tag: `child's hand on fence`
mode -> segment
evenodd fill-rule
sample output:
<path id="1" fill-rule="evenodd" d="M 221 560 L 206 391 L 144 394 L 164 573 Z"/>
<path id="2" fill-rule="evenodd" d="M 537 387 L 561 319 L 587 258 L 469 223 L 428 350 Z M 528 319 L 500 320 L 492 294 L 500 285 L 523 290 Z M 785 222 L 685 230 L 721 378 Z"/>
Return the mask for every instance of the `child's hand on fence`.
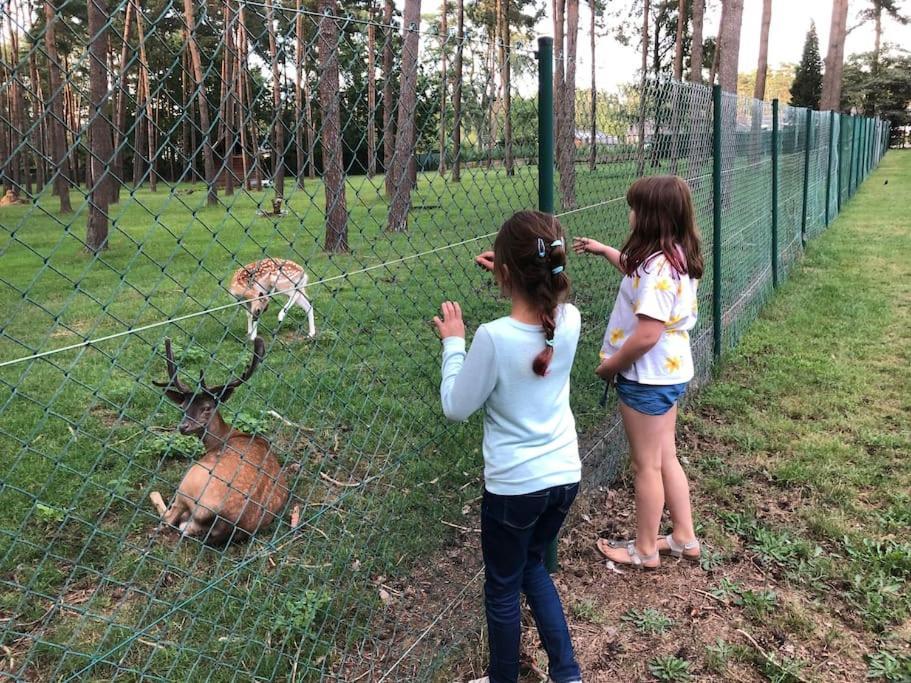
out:
<path id="1" fill-rule="evenodd" d="M 599 255 L 605 255 L 607 252 L 607 246 L 593 239 L 585 237 L 573 237 L 573 249 L 576 254 L 589 253 Z"/>
<path id="2" fill-rule="evenodd" d="M 475 258 L 475 262 L 481 267 L 491 272 L 494 270 L 494 251 L 484 251 Z"/>
<path id="3" fill-rule="evenodd" d="M 441 305 L 441 312 L 442 318 L 436 315 L 433 319 L 433 322 L 436 327 L 441 339 L 452 337 L 465 337 L 465 330 L 460 305 L 456 302 L 445 301 Z"/>

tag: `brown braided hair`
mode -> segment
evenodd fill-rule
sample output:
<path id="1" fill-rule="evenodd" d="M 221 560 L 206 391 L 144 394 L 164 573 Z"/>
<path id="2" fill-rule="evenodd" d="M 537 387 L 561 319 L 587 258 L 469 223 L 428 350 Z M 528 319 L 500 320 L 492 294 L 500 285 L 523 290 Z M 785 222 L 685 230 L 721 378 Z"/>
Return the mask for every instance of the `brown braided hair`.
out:
<path id="1" fill-rule="evenodd" d="M 556 323 L 555 318 L 557 305 L 565 299 L 570 289 L 570 280 L 566 272 L 566 251 L 564 230 L 556 217 L 537 211 L 521 211 L 516 213 L 501 226 L 494 243 L 494 273 L 504 293 L 516 293 L 539 311 L 542 326 L 545 333 L 545 348 L 534 358 L 533 369 L 537 375 L 544 376 L 552 359 L 554 350 L 552 345 Z M 562 241 L 560 245 L 553 245 L 557 240 Z"/>

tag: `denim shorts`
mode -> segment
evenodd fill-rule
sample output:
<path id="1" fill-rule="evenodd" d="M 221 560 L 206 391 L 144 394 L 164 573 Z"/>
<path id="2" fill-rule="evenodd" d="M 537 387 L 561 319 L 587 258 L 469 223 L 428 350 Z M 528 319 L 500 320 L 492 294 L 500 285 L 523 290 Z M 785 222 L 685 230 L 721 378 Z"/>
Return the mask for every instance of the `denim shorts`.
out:
<path id="1" fill-rule="evenodd" d="M 643 384 L 628 379 L 618 374 L 616 378 L 616 388 L 619 400 L 625 405 L 640 413 L 653 416 L 665 415 L 677 402 L 681 396 L 685 393 L 688 383 L 684 383 L 669 385 L 657 385 Z"/>

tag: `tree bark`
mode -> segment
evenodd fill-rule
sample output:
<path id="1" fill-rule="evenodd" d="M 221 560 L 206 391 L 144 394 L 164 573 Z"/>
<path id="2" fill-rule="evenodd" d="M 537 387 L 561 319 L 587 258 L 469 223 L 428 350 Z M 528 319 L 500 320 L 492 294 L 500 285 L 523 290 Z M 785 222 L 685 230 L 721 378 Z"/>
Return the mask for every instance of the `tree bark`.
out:
<path id="1" fill-rule="evenodd" d="M 566 57 L 564 48 L 566 27 L 565 14 L 567 0 L 553 0 L 554 34 L 554 66 L 555 70 L 553 82 L 554 110 L 554 129 L 555 162 L 559 172 L 561 172 L 564 156 L 563 150 L 564 140 L 562 133 L 565 117 L 564 83 L 565 79 Z"/>
<path id="2" fill-rule="evenodd" d="M 367 57 L 368 61 L 367 74 L 368 100 L 367 123 L 367 178 L 373 178 L 376 173 L 376 69 L 376 50 L 375 13 L 374 0 L 368 0 L 368 24 L 367 28 L 368 40 L 368 52 Z"/>
<path id="3" fill-rule="evenodd" d="M 511 39 L 509 25 L 509 0 L 498 0 L 499 9 L 498 19 L 500 39 L 499 43 L 500 73 L 502 88 L 502 109 L 504 116 L 504 164 L 507 176 L 514 176 L 514 164 L 512 148 L 511 95 Z"/>
<path id="4" fill-rule="evenodd" d="M 825 58 L 825 67 L 820 105 L 820 110 L 831 110 L 838 111 L 840 107 L 844 53 L 844 48 L 847 26 L 848 0 L 833 0 L 830 33 L 827 54 Z"/>
<path id="5" fill-rule="evenodd" d="M 49 157 L 47 134 L 47 122 L 48 118 L 44 103 L 43 89 L 34 50 L 29 53 L 29 64 L 31 85 L 29 94 L 33 104 L 33 117 L 38 121 L 34 129 L 32 146 L 37 150 L 36 171 L 37 188 L 40 193 L 46 186 L 48 175 L 46 161 Z"/>
<path id="6" fill-rule="evenodd" d="M 385 27 L 385 37 L 383 55 L 383 74 L 384 82 L 382 100 L 383 98 L 383 139 L 384 157 L 383 162 L 385 175 L 384 180 L 386 197 L 392 199 L 395 188 L 393 181 L 393 160 L 395 148 L 395 136 L 393 110 L 393 32 L 392 26 L 394 4 L 392 0 L 385 0 L 383 20 Z"/>
<path id="7" fill-rule="evenodd" d="M 149 187 L 152 192 L 157 192 L 156 179 L 156 164 L 157 148 L 155 119 L 153 115 L 150 85 L 149 65 L 145 47 L 145 36 L 143 24 L 143 14 L 137 0 L 133 0 L 135 13 L 140 56 L 140 100 L 143 104 L 144 115 L 146 127 L 145 141 L 147 146 L 146 150 L 148 154 L 149 174 Z M 134 179 L 135 184 L 139 186 L 139 179 Z"/>
<path id="8" fill-rule="evenodd" d="M 303 67 L 304 54 L 303 41 L 303 15 L 301 11 L 301 0 L 296 0 L 295 7 L 295 84 L 294 103 L 296 174 L 297 187 L 303 188 L 305 184 L 306 166 L 306 158 L 304 148 L 304 138 L 305 124 L 303 124 L 303 99 L 302 82 L 306 77 Z"/>
<path id="9" fill-rule="evenodd" d="M 438 174 L 443 175 L 446 169 L 446 133 L 447 79 L 447 65 L 448 27 L 448 5 L 447 0 L 442 0 L 441 7 L 440 47 L 441 55 L 441 80 L 440 113 Z"/>
<path id="10" fill-rule="evenodd" d="M 193 0 L 184 0 L 184 19 L 186 26 L 186 37 L 192 66 L 195 92 L 200 121 L 203 144 L 204 170 L 208 188 L 207 203 L 210 207 L 218 204 L 217 189 L 217 181 L 215 170 L 212 147 L 210 139 L 210 122 L 208 106 L 205 95 L 205 86 L 200 55 L 195 36 L 195 23 L 193 7 Z"/>
<path id="11" fill-rule="evenodd" d="M 718 72 L 719 84 L 724 92 L 737 93 L 738 64 L 743 6 L 743 0 L 724 0 L 723 22 L 721 26 L 719 44 L 720 51 Z"/>
<path id="12" fill-rule="evenodd" d="M 112 202 L 117 203 L 120 198 L 120 189 L 126 185 L 123 170 L 123 150 L 125 146 L 127 118 L 126 111 L 126 101 L 128 94 L 127 79 L 127 63 L 130 58 L 129 43 L 129 38 L 131 27 L 133 2 L 127 2 L 125 7 L 124 26 L 117 80 L 118 87 L 115 109 L 114 144 L 114 160 L 112 172 L 114 177 L 114 184 L 112 198 Z"/>
<path id="13" fill-rule="evenodd" d="M 703 77 L 702 65 L 703 57 L 703 36 L 704 6 L 705 0 L 693 0 L 692 11 L 692 15 L 693 29 L 691 43 L 691 67 L 690 80 L 695 83 L 703 83 Z"/>
<path id="14" fill-rule="evenodd" d="M 686 5 L 686 0 L 678 0 L 677 23 L 675 45 L 674 72 L 674 79 L 681 82 L 683 71 L 683 45 L 684 27 L 687 20 Z"/>
<path id="15" fill-rule="evenodd" d="M 9 38 L 8 48 L 10 53 L 6 62 L 8 71 L 7 75 L 8 107 L 9 112 L 8 121 L 10 137 L 9 144 L 10 156 L 7 166 L 7 172 L 10 177 L 9 191 L 13 196 L 14 200 L 18 200 L 23 190 L 29 195 L 26 185 L 30 185 L 28 179 L 30 172 L 26 154 L 23 150 L 22 142 L 24 137 L 24 119 L 21 77 L 18 70 L 18 65 L 20 61 L 17 30 L 15 26 L 20 21 L 9 14 L 12 10 L 8 7 L 6 11 L 8 20 Z"/>
<path id="16" fill-rule="evenodd" d="M 765 99 L 765 94 L 767 71 L 768 45 L 772 7 L 772 0 L 764 0 L 760 37 L 759 52 L 756 81 L 754 92 L 754 98 L 760 100 Z"/>
<path id="17" fill-rule="evenodd" d="M 455 59 L 455 66 L 453 100 L 453 156 L 452 181 L 461 182 L 461 148 L 462 104 L 463 58 L 464 26 L 464 0 L 457 0 L 457 43 Z"/>
<path id="18" fill-rule="evenodd" d="M 88 251 L 96 253 L 108 247 L 108 213 L 111 196 L 111 175 L 109 167 L 113 157 L 111 127 L 104 112 L 109 92 L 107 70 L 109 12 L 106 0 L 88 0 L 88 13 L 90 101 L 89 114 L 91 184 L 89 188 L 89 207 L 85 246 Z"/>
<path id="19" fill-rule="evenodd" d="M 266 17 L 272 77 L 273 103 L 273 141 L 272 146 L 274 191 L 276 200 L 283 200 L 284 192 L 284 130 L 282 116 L 281 85 L 277 51 L 274 10 L 272 0 L 265 0 L 266 8 Z"/>
<path id="20" fill-rule="evenodd" d="M 645 124 L 647 95 L 646 90 L 648 63 L 650 0 L 644 0 L 641 40 L 641 56 L 640 97 L 637 138 L 637 168 L 636 173 L 637 177 L 643 176 L 645 167 Z"/>
<path id="21" fill-rule="evenodd" d="M 563 86 L 564 108 L 564 120 L 562 128 L 563 144 L 563 163 L 560 172 L 560 182 L 561 204 L 564 209 L 572 209 L 576 207 L 575 184 L 576 177 L 575 168 L 576 151 L 575 144 L 576 125 L 575 116 L 575 102 L 576 88 L 575 84 L 579 18 L 579 0 L 566 0 L 566 70 Z"/>
<path id="22" fill-rule="evenodd" d="M 402 60 L 397 122 L 397 134 L 393 159 L 393 176 L 392 180 L 393 196 L 389 211 L 387 229 L 394 232 L 406 231 L 411 201 L 412 180 L 408 173 L 414 154 L 417 69 L 419 48 L 419 29 L 421 0 L 406 0 L 403 19 L 404 40 Z"/>
<path id="23" fill-rule="evenodd" d="M 591 94 L 590 107 L 591 131 L 589 169 L 595 171 L 597 160 L 597 146 L 596 142 L 597 132 L 597 99 L 596 74 L 596 0 L 589 0 L 589 4 L 591 11 L 590 36 L 591 70 Z"/>
<path id="24" fill-rule="evenodd" d="M 319 83 L 320 106 L 322 114 L 322 159 L 326 217 L 325 251 L 335 253 L 348 251 L 347 230 L 347 214 L 341 142 L 338 26 L 335 16 L 337 12 L 336 0 L 320 0 L 319 41 L 320 74 Z"/>

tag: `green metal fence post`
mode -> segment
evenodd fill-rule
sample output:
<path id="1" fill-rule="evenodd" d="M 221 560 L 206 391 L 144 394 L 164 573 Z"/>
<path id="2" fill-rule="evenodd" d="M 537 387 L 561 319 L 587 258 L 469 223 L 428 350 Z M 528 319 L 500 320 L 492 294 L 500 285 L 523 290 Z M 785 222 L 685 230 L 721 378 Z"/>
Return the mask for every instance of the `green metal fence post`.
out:
<path id="1" fill-rule="evenodd" d="M 828 227 L 830 220 L 831 175 L 832 175 L 834 135 L 835 111 L 829 111 L 829 134 L 827 164 L 825 200 L 824 226 Z"/>
<path id="2" fill-rule="evenodd" d="M 538 63 L 538 209 L 543 212 L 553 214 L 555 209 L 554 188 L 554 113 L 553 90 L 553 37 L 539 37 L 537 55 Z M 557 545 L 556 539 L 547 549 L 544 565 L 549 573 L 556 572 L 558 568 Z"/>
<path id="3" fill-rule="evenodd" d="M 807 239 L 806 236 L 806 228 L 808 207 L 809 173 L 811 143 L 812 117 L 813 111 L 808 108 L 806 112 L 804 163 L 803 186 L 802 214 L 801 219 L 801 244 L 805 247 Z"/>
<path id="4" fill-rule="evenodd" d="M 722 191 L 721 132 L 722 106 L 721 89 L 719 85 L 713 85 L 713 241 L 712 245 L 713 261 L 713 354 L 716 361 L 720 357 L 722 348 L 721 266 L 722 234 L 721 226 L 722 204 Z"/>
<path id="5" fill-rule="evenodd" d="M 851 123 L 851 147 L 848 186 L 847 190 L 849 199 L 853 195 L 855 172 L 855 159 L 856 137 L 856 116 L 851 115 L 850 119 Z"/>
<path id="6" fill-rule="evenodd" d="M 538 40 L 538 210 L 548 213 L 554 213 L 554 131 L 553 86 L 553 38 L 541 36 Z"/>
<path id="7" fill-rule="evenodd" d="M 836 213 L 840 213 L 842 204 L 842 179 L 844 162 L 845 160 L 842 151 L 843 146 L 842 141 L 846 136 L 845 115 L 839 114 L 839 144 L 838 166 L 836 179 L 837 179 Z"/>
<path id="8" fill-rule="evenodd" d="M 772 101 L 772 221 L 771 248 L 771 257 L 773 286 L 777 288 L 779 283 L 779 256 L 778 237 L 779 203 L 779 99 L 775 97 Z"/>

